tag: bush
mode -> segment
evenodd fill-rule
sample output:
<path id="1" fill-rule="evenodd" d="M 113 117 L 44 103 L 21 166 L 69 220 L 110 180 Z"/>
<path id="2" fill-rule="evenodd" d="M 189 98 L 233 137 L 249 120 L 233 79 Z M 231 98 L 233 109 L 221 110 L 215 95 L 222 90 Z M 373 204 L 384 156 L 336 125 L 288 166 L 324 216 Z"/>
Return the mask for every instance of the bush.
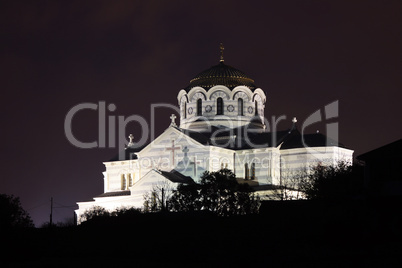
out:
<path id="1" fill-rule="evenodd" d="M 319 164 L 312 168 L 309 174 L 303 180 L 300 187 L 308 199 L 317 200 L 317 199 L 322 200 L 347 199 L 358 195 L 362 192 L 363 186 L 363 178 L 358 166 L 353 166 L 348 163 L 340 161 L 337 165 L 326 166 Z"/>
<path id="2" fill-rule="evenodd" d="M 87 221 L 95 219 L 103 218 L 108 217 L 111 215 L 106 209 L 100 206 L 95 206 L 90 209 L 86 210 L 81 216 L 80 218 L 80 222 Z"/>
<path id="3" fill-rule="evenodd" d="M 12 195 L 0 194 L 0 230 L 11 228 L 30 227 L 34 227 L 33 222 L 29 215 L 22 207 L 19 198 Z"/>
<path id="4" fill-rule="evenodd" d="M 206 171 L 201 178 L 201 184 L 197 185 L 180 185 L 169 200 L 169 209 L 172 211 L 188 212 L 189 211 L 198 211 L 202 210 L 209 211 L 221 216 L 238 215 L 242 215 L 254 213 L 258 213 L 260 205 L 260 200 L 252 192 L 250 187 L 246 184 L 239 184 L 236 180 L 234 173 L 228 169 L 222 169 L 216 172 L 210 172 Z"/>

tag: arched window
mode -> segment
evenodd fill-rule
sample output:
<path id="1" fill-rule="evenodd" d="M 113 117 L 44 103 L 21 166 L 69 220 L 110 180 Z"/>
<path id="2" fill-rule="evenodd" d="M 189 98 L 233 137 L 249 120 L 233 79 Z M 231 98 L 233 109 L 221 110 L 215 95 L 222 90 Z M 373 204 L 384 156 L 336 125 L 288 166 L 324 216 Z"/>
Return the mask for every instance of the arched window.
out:
<path id="1" fill-rule="evenodd" d="M 122 174 L 121 177 L 121 190 L 126 190 L 127 184 L 127 182 L 124 174 Z"/>
<path id="2" fill-rule="evenodd" d="M 183 107 L 184 107 L 183 114 L 183 118 L 186 119 L 187 115 L 187 104 L 188 103 L 184 102 Z"/>
<path id="3" fill-rule="evenodd" d="M 248 165 L 249 164 L 245 163 L 245 180 L 248 180 L 249 178 L 249 170 Z"/>
<path id="4" fill-rule="evenodd" d="M 258 103 L 259 102 L 255 101 L 255 116 L 259 115 L 258 114 Z"/>
<path id="5" fill-rule="evenodd" d="M 220 96 L 218 99 L 217 97 L 217 115 L 223 115 L 223 100 Z"/>
<path id="6" fill-rule="evenodd" d="M 202 100 L 200 97 L 197 101 L 197 116 L 201 116 L 202 114 Z"/>
<path id="7" fill-rule="evenodd" d="M 243 115 L 243 100 L 244 99 L 240 98 L 238 100 L 238 115 L 244 116 Z"/>
<path id="8" fill-rule="evenodd" d="M 128 174 L 128 187 L 131 187 L 133 184 L 132 174 Z"/>
<path id="9" fill-rule="evenodd" d="M 254 180 L 255 178 L 255 165 L 254 161 L 251 165 L 251 180 Z"/>

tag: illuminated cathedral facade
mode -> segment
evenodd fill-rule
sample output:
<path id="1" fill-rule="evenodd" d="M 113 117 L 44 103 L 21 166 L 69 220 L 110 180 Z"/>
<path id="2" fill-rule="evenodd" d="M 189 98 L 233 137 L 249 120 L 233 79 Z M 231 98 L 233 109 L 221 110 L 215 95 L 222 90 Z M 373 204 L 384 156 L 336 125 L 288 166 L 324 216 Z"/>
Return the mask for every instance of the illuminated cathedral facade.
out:
<path id="1" fill-rule="evenodd" d="M 198 183 L 204 171 L 216 171 L 222 168 L 227 168 L 233 171 L 239 183 L 247 183 L 263 198 L 267 198 L 275 188 L 281 187 L 282 179 L 290 174 L 307 169 L 318 163 L 334 164 L 340 160 L 352 162 L 353 151 L 348 149 L 320 133 L 302 134 L 298 130 L 296 117 L 289 124 L 289 128 L 281 131 L 267 131 L 266 121 L 264 115 L 267 99 L 266 95 L 262 89 L 255 85 L 255 81 L 241 71 L 226 64 L 221 56 L 220 63 L 202 72 L 192 79 L 187 87 L 178 92 L 177 98 L 180 109 L 180 124 L 176 124 L 176 116 L 172 114 L 170 126 L 159 136 L 148 145 L 139 148 L 133 143 L 131 134 L 130 140 L 125 149 L 115 158 L 104 163 L 105 167 L 103 178 L 104 192 L 90 201 L 77 203 L 79 207 L 76 211 L 78 217 L 93 206 L 100 206 L 112 211 L 120 207 L 133 207 L 142 208 L 144 204 L 144 195 L 151 192 L 159 184 L 171 190 L 175 189 L 179 183 Z"/>

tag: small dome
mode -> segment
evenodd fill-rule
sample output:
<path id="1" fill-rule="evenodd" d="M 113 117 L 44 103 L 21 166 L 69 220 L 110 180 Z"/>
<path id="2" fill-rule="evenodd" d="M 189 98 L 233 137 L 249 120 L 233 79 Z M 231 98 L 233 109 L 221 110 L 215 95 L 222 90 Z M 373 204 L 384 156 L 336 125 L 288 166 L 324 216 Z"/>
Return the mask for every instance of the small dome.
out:
<path id="1" fill-rule="evenodd" d="M 217 85 L 223 85 L 231 89 L 242 85 L 254 90 L 256 87 L 254 80 L 249 77 L 241 71 L 225 64 L 221 61 L 218 65 L 213 66 L 210 68 L 200 73 L 190 81 L 190 84 L 186 88 L 187 91 L 191 90 L 191 88 L 198 86 L 202 87 L 207 90 Z"/>

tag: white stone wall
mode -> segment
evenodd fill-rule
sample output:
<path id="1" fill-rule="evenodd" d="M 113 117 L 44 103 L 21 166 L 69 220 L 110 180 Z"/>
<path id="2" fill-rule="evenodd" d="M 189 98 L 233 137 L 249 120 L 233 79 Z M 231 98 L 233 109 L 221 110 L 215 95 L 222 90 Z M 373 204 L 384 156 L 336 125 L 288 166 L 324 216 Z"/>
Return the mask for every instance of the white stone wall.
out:
<path id="1" fill-rule="evenodd" d="M 279 169 L 277 165 L 279 158 L 279 152 L 278 148 L 263 148 L 259 149 L 242 150 L 236 151 L 236 173 L 237 177 L 241 178 L 245 178 L 245 164 L 248 164 L 249 173 L 249 177 L 251 180 L 252 172 L 252 165 L 254 162 L 255 172 L 255 176 L 254 180 L 262 185 L 271 184 L 276 180 L 279 175 Z"/>
<path id="2" fill-rule="evenodd" d="M 324 165 L 336 165 L 340 161 L 344 161 L 352 164 L 353 158 L 353 150 L 338 147 L 332 146 L 334 147 L 314 147 L 291 149 L 285 150 L 281 150 L 281 159 L 280 157 L 281 164 L 280 164 L 282 176 L 286 176 L 290 174 L 300 172 L 298 171 L 302 170 L 308 171 L 310 168 L 315 166 L 320 163 Z"/>
<path id="3" fill-rule="evenodd" d="M 105 162 L 104 183 L 104 192 L 112 192 L 130 189 L 131 196 L 121 196 L 97 198 L 91 202 L 80 202 L 77 215 L 81 215 L 84 211 L 96 205 L 104 207 L 111 211 L 123 206 L 132 207 L 142 207 L 145 193 L 150 192 L 155 184 L 166 179 L 158 173 L 156 169 L 168 171 L 182 167 L 185 159 L 192 163 L 183 170 L 179 170 L 182 174 L 192 177 L 197 183 L 204 170 L 217 171 L 222 168 L 232 169 L 238 178 L 245 178 L 245 164 L 248 164 L 250 180 L 252 176 L 252 164 L 255 163 L 255 180 L 261 185 L 273 184 L 278 186 L 283 178 L 301 170 L 305 170 L 320 163 L 325 164 L 335 164 L 340 161 L 352 162 L 354 151 L 337 147 L 324 147 L 302 148 L 282 150 L 271 147 L 236 151 L 211 145 L 205 146 L 193 140 L 175 128 L 171 127 L 140 152 L 136 153 L 139 159 L 134 160 Z M 132 187 L 127 181 L 125 189 L 122 189 L 122 175 L 132 177 Z M 174 153 L 169 148 L 176 147 Z M 172 190 L 177 186 L 173 183 Z"/>
<path id="4" fill-rule="evenodd" d="M 115 191 L 122 190 L 121 185 L 121 181 L 123 175 L 125 178 L 128 179 L 128 176 L 131 176 L 133 184 L 138 181 L 141 175 L 137 167 L 139 162 L 136 160 L 129 160 L 127 161 L 122 161 L 104 162 L 104 164 L 106 169 L 103 173 L 104 177 L 104 192 L 111 192 Z"/>
<path id="5" fill-rule="evenodd" d="M 152 191 L 158 188 L 164 188 L 165 196 L 169 196 L 176 188 L 177 184 L 170 181 L 164 177 L 156 170 L 151 170 L 132 186 L 127 189 L 131 191 L 130 195 L 119 196 L 101 197 L 95 197 L 94 201 L 86 202 L 78 202 L 79 209 L 76 210 L 77 218 L 79 221 L 82 214 L 96 206 L 100 206 L 111 212 L 115 210 L 121 208 L 129 208 L 133 207 L 138 208 L 143 208 L 144 202 L 144 194 L 151 194 Z"/>
<path id="6" fill-rule="evenodd" d="M 134 160 L 106 162 L 104 163 L 106 170 L 104 173 L 104 186 L 105 192 L 110 192 L 122 190 L 121 185 L 122 174 L 127 177 L 129 174 L 133 179 L 133 185 L 146 174 L 153 169 L 157 169 L 165 171 L 169 171 L 177 167 L 180 162 L 184 159 L 185 153 L 183 152 L 184 148 L 188 148 L 187 157 L 193 163 L 188 165 L 188 169 L 179 171 L 186 175 L 191 176 L 196 182 L 210 164 L 210 147 L 201 145 L 193 141 L 189 141 L 189 138 L 180 132 L 173 128 L 169 129 L 148 146 L 138 153 L 138 159 Z M 167 148 L 171 148 L 176 147 L 173 158 L 173 151 Z"/>

